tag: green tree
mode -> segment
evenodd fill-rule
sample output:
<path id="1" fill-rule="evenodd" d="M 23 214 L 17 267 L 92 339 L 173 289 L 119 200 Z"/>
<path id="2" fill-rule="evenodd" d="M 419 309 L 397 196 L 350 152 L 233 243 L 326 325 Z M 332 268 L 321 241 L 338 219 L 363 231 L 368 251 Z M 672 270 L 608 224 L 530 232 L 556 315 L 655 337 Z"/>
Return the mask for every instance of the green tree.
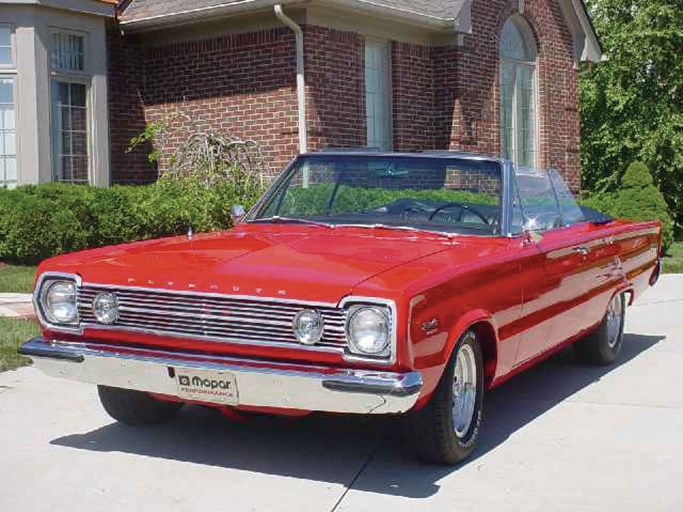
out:
<path id="1" fill-rule="evenodd" d="M 635 220 L 661 220 L 663 228 L 663 247 L 666 252 L 673 241 L 673 230 L 672 221 L 667 211 L 667 205 L 661 193 L 654 184 L 653 177 L 645 164 L 638 162 L 634 162 L 629 166 L 621 180 L 621 186 L 614 199 L 614 205 L 613 216 Z"/>
<path id="2" fill-rule="evenodd" d="M 680 230 L 683 221 L 683 0 L 586 0 L 607 61 L 586 67 L 581 74 L 580 85 L 582 136 L 582 168 L 583 188 L 591 193 L 610 192 L 618 188 L 623 171 L 632 161 L 642 161 L 649 167 Z"/>

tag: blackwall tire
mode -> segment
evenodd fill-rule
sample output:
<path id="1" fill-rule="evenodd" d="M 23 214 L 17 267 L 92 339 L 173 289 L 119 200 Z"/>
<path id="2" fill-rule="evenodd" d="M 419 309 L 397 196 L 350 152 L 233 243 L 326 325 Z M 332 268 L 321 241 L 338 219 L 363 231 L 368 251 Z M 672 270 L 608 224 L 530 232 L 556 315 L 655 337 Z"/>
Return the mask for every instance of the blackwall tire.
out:
<path id="1" fill-rule="evenodd" d="M 481 426 L 484 390 L 483 358 L 480 346 L 474 331 L 467 331 L 460 339 L 437 387 L 429 402 L 419 410 L 408 413 L 404 419 L 404 431 L 406 439 L 418 459 L 427 462 L 440 464 L 453 465 L 462 461 L 470 455 L 476 446 Z M 466 381 L 476 385 L 471 404 L 464 407 L 462 400 L 467 392 L 461 389 L 461 395 L 457 395 L 458 383 L 457 374 L 461 375 L 461 385 Z M 463 376 L 462 364 L 466 359 L 472 362 L 475 375 L 470 380 Z"/>
<path id="2" fill-rule="evenodd" d="M 182 406 L 182 403 L 168 402 L 158 400 L 143 392 L 103 386 L 98 386 L 98 392 L 101 404 L 107 413 L 114 419 L 122 423 L 133 426 L 145 426 L 158 424 L 169 421 L 175 417 Z"/>
<path id="3" fill-rule="evenodd" d="M 574 350 L 579 359 L 587 363 L 595 365 L 610 365 L 617 359 L 623 344 L 623 336 L 626 306 L 625 294 L 617 294 L 611 300 L 604 318 L 596 330 L 574 344 Z"/>

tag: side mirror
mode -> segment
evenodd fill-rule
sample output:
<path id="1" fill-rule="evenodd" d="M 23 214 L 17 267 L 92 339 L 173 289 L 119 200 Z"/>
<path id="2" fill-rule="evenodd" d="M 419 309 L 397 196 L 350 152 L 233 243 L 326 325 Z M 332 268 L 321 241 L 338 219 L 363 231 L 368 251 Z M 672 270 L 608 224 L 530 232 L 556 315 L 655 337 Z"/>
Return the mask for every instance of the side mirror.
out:
<path id="1" fill-rule="evenodd" d="M 542 239 L 542 233 L 538 231 L 534 230 L 525 229 L 523 233 L 524 239 L 525 244 L 538 244 Z"/>
<path id="2" fill-rule="evenodd" d="M 233 225 L 237 225 L 243 222 L 244 218 L 246 215 L 246 211 L 242 205 L 233 205 L 231 208 L 231 217 Z"/>

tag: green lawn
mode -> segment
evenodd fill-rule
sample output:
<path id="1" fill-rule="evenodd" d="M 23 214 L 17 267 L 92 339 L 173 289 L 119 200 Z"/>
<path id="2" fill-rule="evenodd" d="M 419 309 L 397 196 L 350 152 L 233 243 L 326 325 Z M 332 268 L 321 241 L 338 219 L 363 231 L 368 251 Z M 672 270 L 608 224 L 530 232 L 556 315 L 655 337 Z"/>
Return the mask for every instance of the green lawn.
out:
<path id="1" fill-rule="evenodd" d="M 36 267 L 30 266 L 23 266 L 5 265 L 0 262 L 0 293 L 31 293 L 33 289 L 34 280 L 36 272 Z"/>
<path id="2" fill-rule="evenodd" d="M 683 242 L 675 242 L 671 247 L 667 255 L 663 259 L 663 273 L 683 273 Z"/>
<path id="3" fill-rule="evenodd" d="M 37 323 L 29 320 L 6 318 L 0 318 L 0 371 L 13 369 L 30 364 L 30 360 L 17 354 L 17 348 L 24 342 L 40 333 L 40 328 Z"/>

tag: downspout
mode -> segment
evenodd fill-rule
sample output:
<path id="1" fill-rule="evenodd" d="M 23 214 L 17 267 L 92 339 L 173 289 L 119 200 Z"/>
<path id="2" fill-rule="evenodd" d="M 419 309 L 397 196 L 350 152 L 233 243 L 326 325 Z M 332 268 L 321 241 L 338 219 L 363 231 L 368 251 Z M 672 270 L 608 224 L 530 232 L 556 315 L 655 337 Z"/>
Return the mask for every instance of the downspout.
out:
<path id="1" fill-rule="evenodd" d="M 275 16 L 295 33 L 296 44 L 297 95 L 298 107 L 298 117 L 299 151 L 302 154 L 307 152 L 307 132 L 305 96 L 305 77 L 304 54 L 304 36 L 301 27 L 284 13 L 281 3 L 274 6 Z"/>

